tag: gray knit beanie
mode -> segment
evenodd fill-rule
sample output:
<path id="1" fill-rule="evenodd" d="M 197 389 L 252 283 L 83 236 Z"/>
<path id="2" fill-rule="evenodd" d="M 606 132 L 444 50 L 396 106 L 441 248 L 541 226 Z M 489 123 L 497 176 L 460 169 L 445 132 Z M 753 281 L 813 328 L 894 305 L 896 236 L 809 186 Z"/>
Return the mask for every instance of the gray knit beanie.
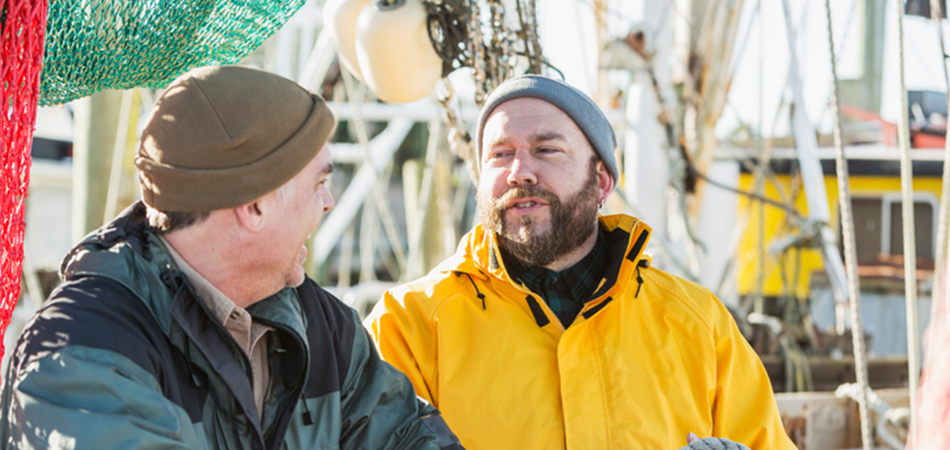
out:
<path id="1" fill-rule="evenodd" d="M 524 75 L 504 81 L 492 91 L 481 110 L 476 127 L 476 150 L 480 165 L 482 148 L 482 136 L 485 123 L 495 108 L 505 101 L 525 97 L 537 98 L 551 103 L 566 113 L 580 128 L 593 148 L 610 172 L 615 182 L 620 178 L 614 151 L 617 146 L 617 139 L 612 126 L 606 116 L 591 98 L 576 88 L 566 83 L 538 75 Z"/>
<path id="2" fill-rule="evenodd" d="M 336 124 L 335 118 L 321 97 L 280 76 L 253 68 L 236 66 L 195 68 L 175 80 L 156 103 L 145 127 L 135 164 L 139 171 L 140 190 L 144 204 L 165 212 L 199 212 L 230 208 L 249 203 L 278 188 L 299 173 L 323 148 Z"/>

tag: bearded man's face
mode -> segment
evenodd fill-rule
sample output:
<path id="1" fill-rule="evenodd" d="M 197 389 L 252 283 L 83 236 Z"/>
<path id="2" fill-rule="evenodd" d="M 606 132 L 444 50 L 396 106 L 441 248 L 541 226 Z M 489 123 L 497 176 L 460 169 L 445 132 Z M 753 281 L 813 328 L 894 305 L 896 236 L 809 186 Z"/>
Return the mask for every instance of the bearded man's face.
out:
<path id="1" fill-rule="evenodd" d="M 580 189 L 562 200 L 555 194 L 536 185 L 516 186 L 509 189 L 499 198 L 492 199 L 480 193 L 477 199 L 481 222 L 485 228 L 495 232 L 501 249 L 508 255 L 517 259 L 522 265 L 543 267 L 579 247 L 596 231 L 598 200 L 597 196 L 598 178 L 596 167 L 597 158 L 589 160 L 588 178 Z M 506 218 L 506 211 L 522 207 L 525 202 L 521 199 L 536 199 L 542 201 L 528 200 L 547 206 L 547 215 L 542 210 L 537 214 L 521 214 Z"/>

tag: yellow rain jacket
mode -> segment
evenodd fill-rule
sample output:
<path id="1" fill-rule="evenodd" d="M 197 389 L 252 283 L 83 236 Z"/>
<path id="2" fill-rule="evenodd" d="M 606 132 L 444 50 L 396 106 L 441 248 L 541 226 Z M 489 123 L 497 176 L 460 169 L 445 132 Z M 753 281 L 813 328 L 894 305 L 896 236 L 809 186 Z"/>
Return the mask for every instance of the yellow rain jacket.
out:
<path id="1" fill-rule="evenodd" d="M 701 437 L 723 437 L 745 444 L 754 450 L 795 448 L 785 433 L 766 372 L 756 354 L 741 335 L 727 309 L 708 289 L 649 266 L 649 258 L 642 254 L 651 229 L 627 214 L 600 217 L 607 242 L 608 273 L 572 325 L 566 331 L 542 299 L 508 276 L 493 236 L 479 225 L 462 239 L 457 253 L 421 279 L 387 292 L 366 320 L 383 358 L 408 375 L 418 394 L 436 406 L 467 449 L 677 449 L 685 445 L 689 431 Z"/>

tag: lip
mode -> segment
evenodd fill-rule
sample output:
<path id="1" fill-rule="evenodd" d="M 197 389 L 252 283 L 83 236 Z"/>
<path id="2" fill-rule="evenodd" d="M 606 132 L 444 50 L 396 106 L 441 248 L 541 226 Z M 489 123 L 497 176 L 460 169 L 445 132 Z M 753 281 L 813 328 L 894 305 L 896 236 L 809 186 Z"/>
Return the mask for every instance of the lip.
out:
<path id="1" fill-rule="evenodd" d="M 548 205 L 547 203 L 536 197 L 521 197 L 507 202 L 506 206 L 506 210 L 518 215 L 535 213 L 543 207 Z M 527 207 L 517 207 L 516 205 L 520 204 L 533 201 L 534 205 Z"/>

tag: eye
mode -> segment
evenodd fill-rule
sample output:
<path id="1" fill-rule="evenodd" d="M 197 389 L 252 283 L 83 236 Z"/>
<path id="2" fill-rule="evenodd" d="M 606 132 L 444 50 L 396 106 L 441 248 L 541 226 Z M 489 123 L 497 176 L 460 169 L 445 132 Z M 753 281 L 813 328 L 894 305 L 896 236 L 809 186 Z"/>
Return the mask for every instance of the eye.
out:
<path id="1" fill-rule="evenodd" d="M 504 149 L 500 149 L 498 150 L 494 150 L 489 153 L 487 159 L 490 160 L 502 159 L 510 156 L 513 152 L 512 150 Z"/>
<path id="2" fill-rule="evenodd" d="M 538 153 L 545 154 L 549 154 L 556 153 L 560 151 L 561 150 L 555 147 L 539 147 L 537 150 Z"/>

